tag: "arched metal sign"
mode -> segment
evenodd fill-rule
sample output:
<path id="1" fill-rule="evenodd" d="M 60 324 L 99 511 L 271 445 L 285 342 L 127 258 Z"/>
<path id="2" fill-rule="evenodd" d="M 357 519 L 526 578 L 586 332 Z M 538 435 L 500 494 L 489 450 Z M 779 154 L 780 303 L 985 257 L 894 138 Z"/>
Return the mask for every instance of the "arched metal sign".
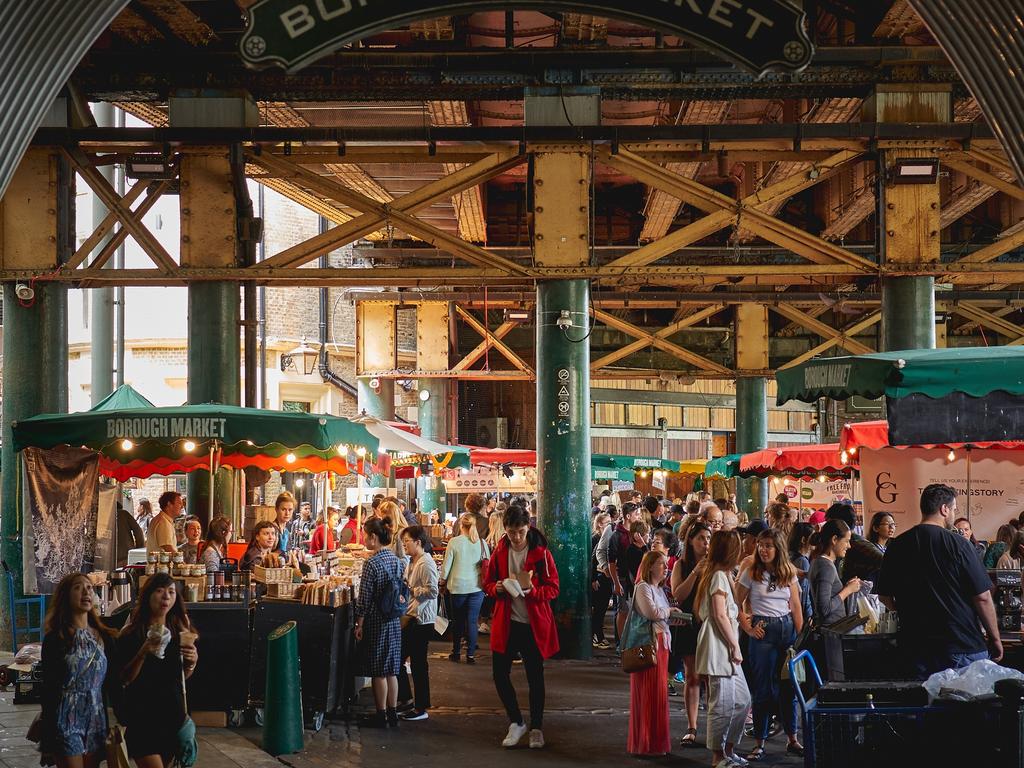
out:
<path id="1" fill-rule="evenodd" d="M 745 68 L 759 74 L 773 70 L 798 71 L 808 64 L 814 48 L 806 32 L 803 11 L 785 0 L 500 0 L 260 0 L 248 9 L 249 25 L 239 44 L 243 61 L 253 66 L 279 65 L 291 73 L 357 39 L 420 19 L 510 8 L 550 11 L 575 11 L 622 19 L 681 36 L 718 53 Z"/>

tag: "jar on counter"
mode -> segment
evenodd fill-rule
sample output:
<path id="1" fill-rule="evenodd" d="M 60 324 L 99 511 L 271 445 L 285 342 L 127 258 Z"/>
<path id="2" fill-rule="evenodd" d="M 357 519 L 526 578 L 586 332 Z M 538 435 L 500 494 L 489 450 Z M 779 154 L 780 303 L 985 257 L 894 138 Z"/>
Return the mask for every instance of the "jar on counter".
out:
<path id="1" fill-rule="evenodd" d="M 155 573 L 160 574 L 169 574 L 170 570 L 168 564 L 160 563 L 156 565 Z"/>
<path id="2" fill-rule="evenodd" d="M 169 564 L 171 561 L 171 553 L 165 552 L 161 552 L 157 553 L 159 558 L 158 561 L 161 564 Z"/>
<path id="3" fill-rule="evenodd" d="M 145 570 L 145 574 L 148 576 L 153 576 L 156 572 L 157 564 L 154 562 L 147 562 Z"/>
<path id="4" fill-rule="evenodd" d="M 157 563 L 159 559 L 159 552 L 147 552 L 147 563 Z"/>

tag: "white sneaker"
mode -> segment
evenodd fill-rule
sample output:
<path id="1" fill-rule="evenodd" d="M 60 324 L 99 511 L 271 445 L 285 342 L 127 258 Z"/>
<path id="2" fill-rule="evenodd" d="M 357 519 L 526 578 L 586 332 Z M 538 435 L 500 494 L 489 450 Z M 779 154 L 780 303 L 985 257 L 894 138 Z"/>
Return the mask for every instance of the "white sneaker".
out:
<path id="1" fill-rule="evenodd" d="M 726 759 L 730 761 L 737 768 L 746 768 L 751 764 L 746 759 L 734 753 L 731 755 L 725 755 Z"/>
<path id="2" fill-rule="evenodd" d="M 540 729 L 531 729 L 529 735 L 529 748 L 534 749 L 544 748 L 545 744 L 543 733 Z"/>
<path id="3" fill-rule="evenodd" d="M 502 742 L 502 746 L 507 748 L 516 747 L 528 729 L 526 724 L 521 724 L 511 723 L 506 736 Z"/>

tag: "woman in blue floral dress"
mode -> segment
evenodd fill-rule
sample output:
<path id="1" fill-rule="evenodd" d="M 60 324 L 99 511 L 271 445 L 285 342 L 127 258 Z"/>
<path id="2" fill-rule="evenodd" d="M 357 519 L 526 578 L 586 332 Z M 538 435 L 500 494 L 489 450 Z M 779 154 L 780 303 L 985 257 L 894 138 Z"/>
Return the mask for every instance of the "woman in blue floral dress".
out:
<path id="1" fill-rule="evenodd" d="M 391 520 L 370 517 L 363 525 L 365 545 L 373 554 L 364 564 L 356 607 L 356 638 L 364 645 L 363 674 L 371 678 L 377 713 L 363 719 L 360 724 L 366 727 L 397 727 L 398 670 L 401 664 L 401 631 L 400 614 L 391 619 L 383 617 L 380 607 L 381 598 L 394 583 L 401 589 L 405 564 L 389 546 L 394 535 Z"/>
<path id="2" fill-rule="evenodd" d="M 43 679 L 42 690 L 42 752 L 53 757 L 59 768 L 95 768 L 103 758 L 107 727 L 104 693 L 112 634 L 99 618 L 91 585 L 83 574 L 73 574 L 64 578 L 57 587 L 46 618 L 42 654 Z"/>

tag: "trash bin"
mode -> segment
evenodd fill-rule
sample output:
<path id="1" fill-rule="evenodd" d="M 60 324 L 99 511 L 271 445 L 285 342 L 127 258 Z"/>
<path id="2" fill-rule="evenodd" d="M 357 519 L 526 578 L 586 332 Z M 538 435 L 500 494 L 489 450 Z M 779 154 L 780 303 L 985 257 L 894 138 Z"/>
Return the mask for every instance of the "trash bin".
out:
<path id="1" fill-rule="evenodd" d="M 263 735 L 263 749 L 273 756 L 298 752 L 303 748 L 303 721 L 300 674 L 300 660 L 298 654 L 298 634 L 296 621 L 289 621 L 276 629 L 268 636 Z"/>

